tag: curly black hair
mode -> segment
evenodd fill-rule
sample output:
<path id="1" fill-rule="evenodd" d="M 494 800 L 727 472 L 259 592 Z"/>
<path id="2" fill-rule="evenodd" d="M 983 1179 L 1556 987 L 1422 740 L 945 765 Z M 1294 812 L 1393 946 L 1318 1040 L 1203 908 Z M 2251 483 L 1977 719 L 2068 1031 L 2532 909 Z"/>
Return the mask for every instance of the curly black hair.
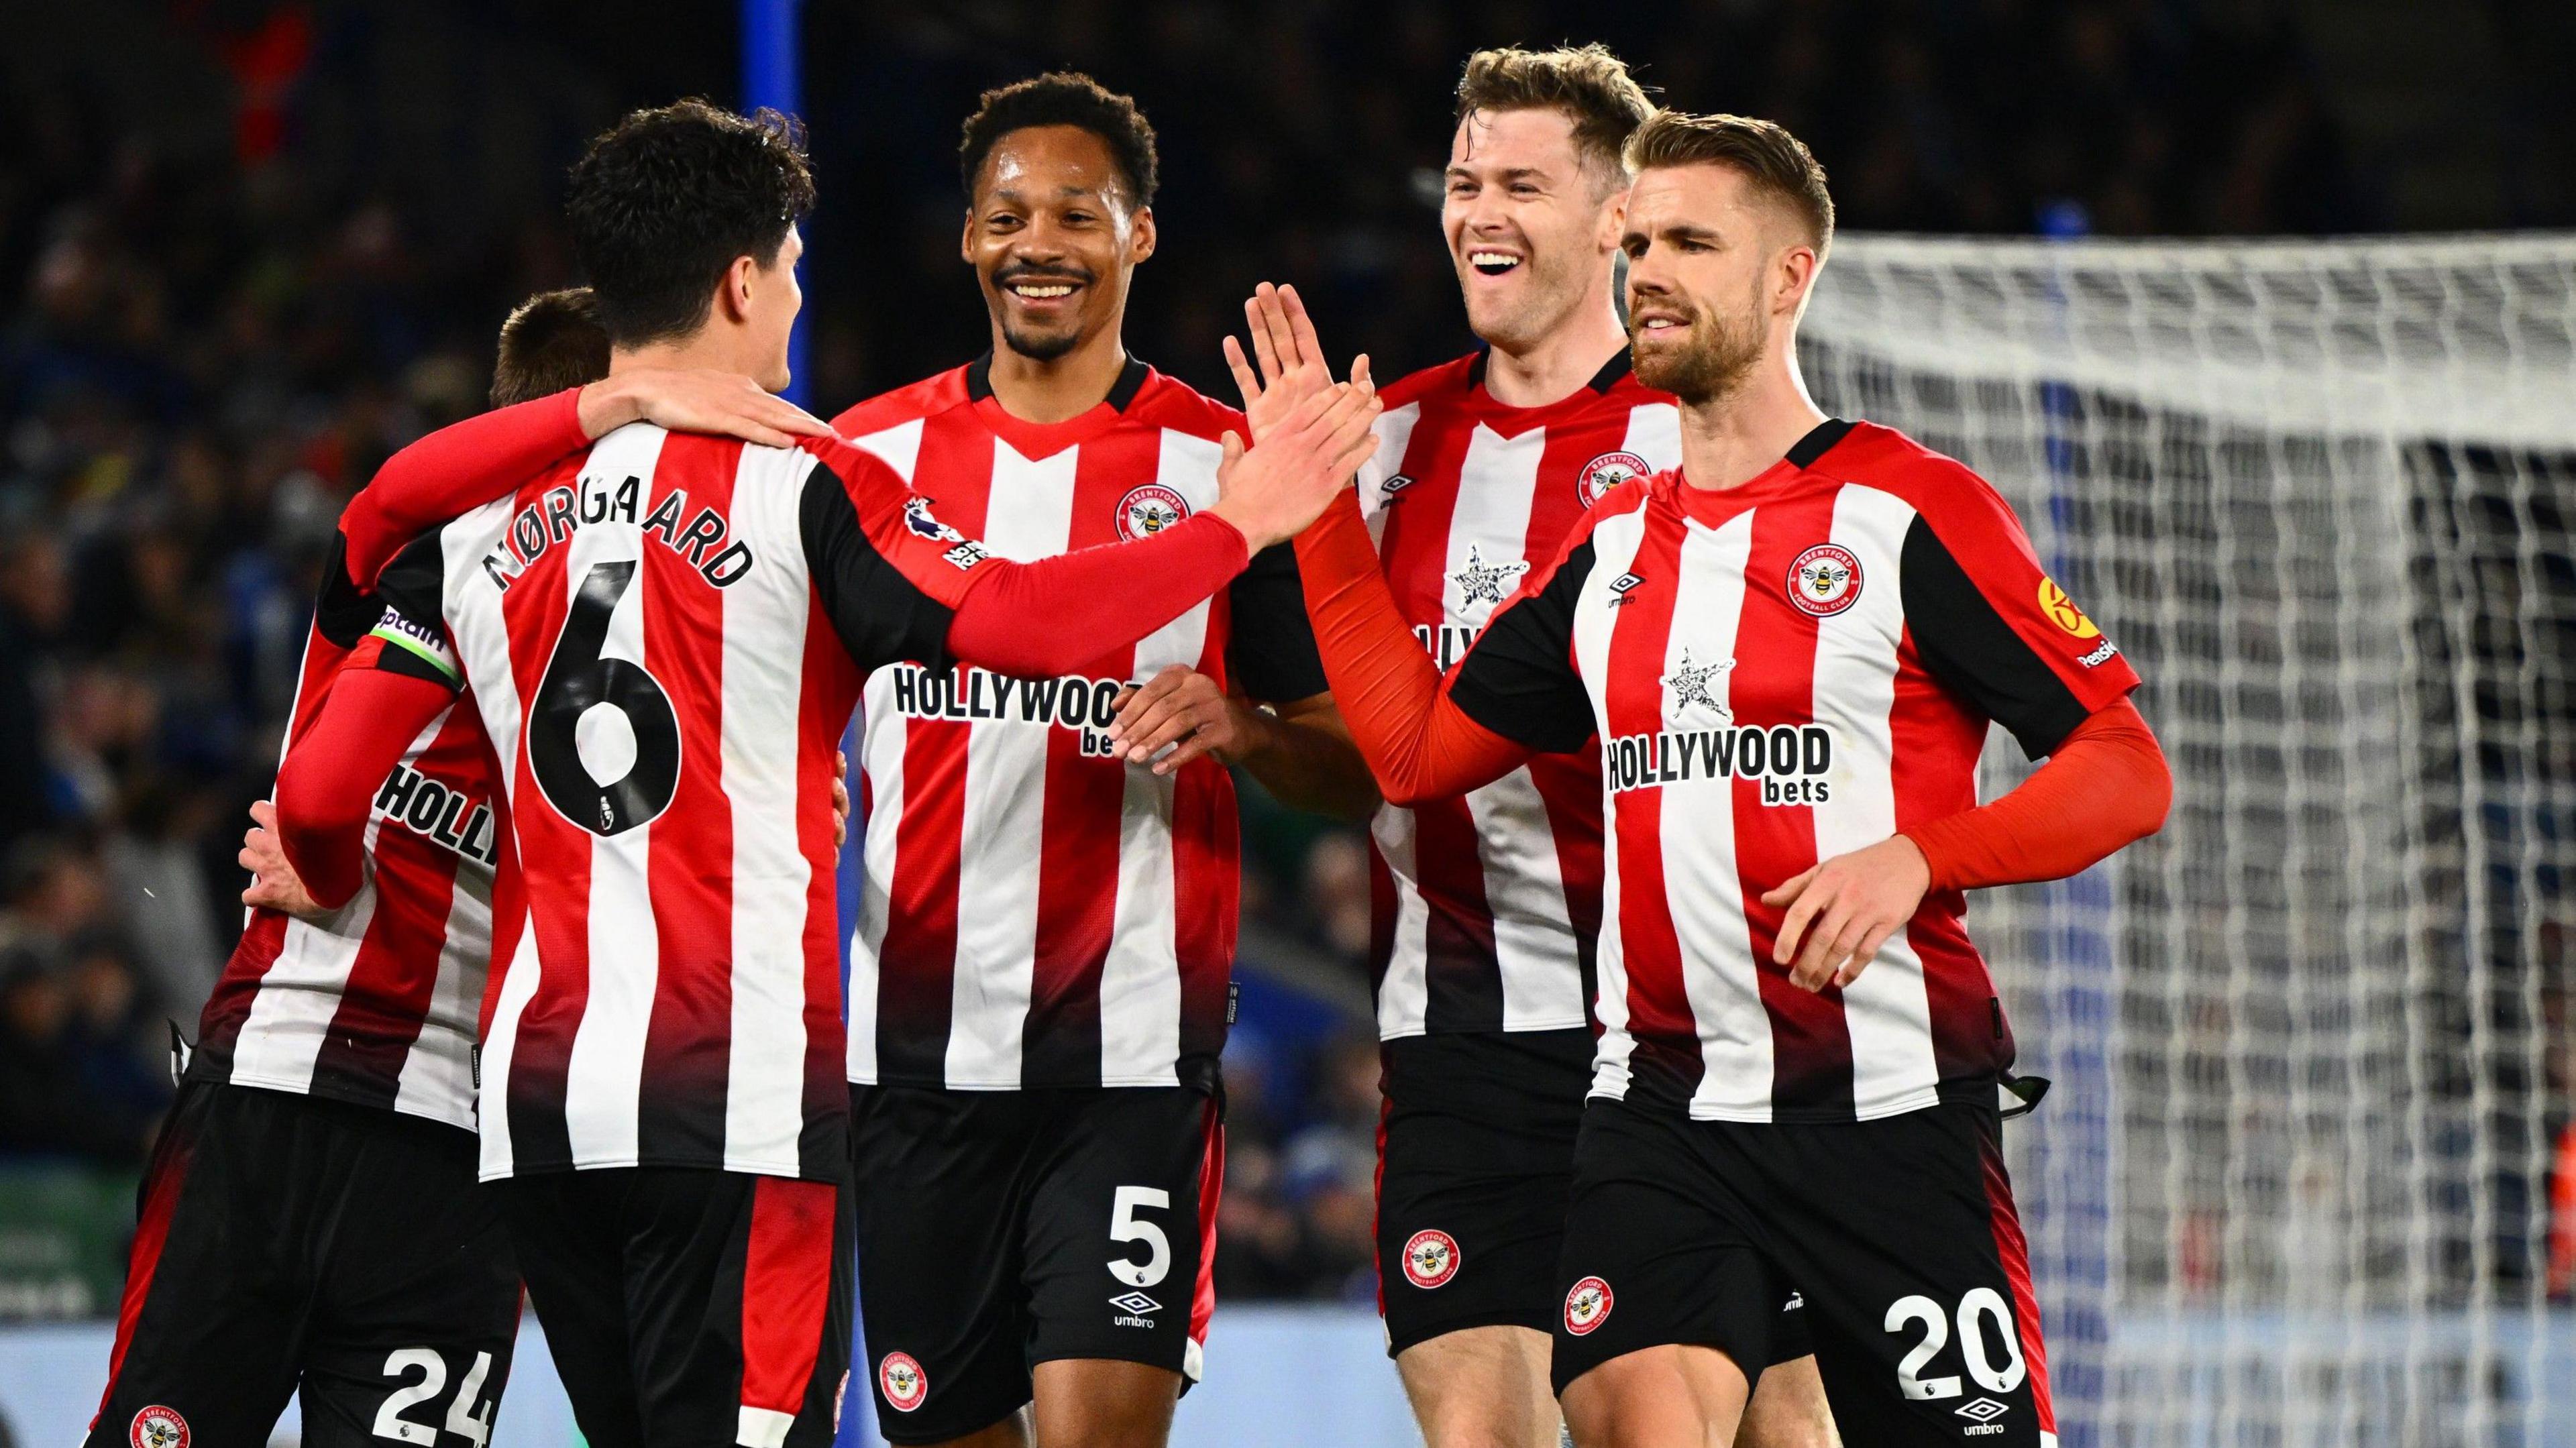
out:
<path id="1" fill-rule="evenodd" d="M 541 397 L 606 377 L 610 362 L 610 343 L 598 319 L 596 302 L 589 288 L 571 288 L 535 294 L 514 310 L 501 327 L 490 397 L 491 405 L 500 407 Z"/>
<path id="2" fill-rule="evenodd" d="M 977 110 L 965 120 L 959 153 L 961 187 L 971 204 L 985 159 L 1004 136 L 1021 129 L 1058 125 L 1078 127 L 1097 135 L 1107 146 L 1137 209 L 1151 206 L 1159 182 L 1156 134 L 1132 98 L 1108 90 L 1089 76 L 1076 72 L 1051 72 L 982 93 Z"/>
<path id="3" fill-rule="evenodd" d="M 600 323 L 614 344 L 628 346 L 691 334 L 706 322 L 716 285 L 737 257 L 752 256 L 764 266 L 775 260 L 790 226 L 810 213 L 816 195 L 799 122 L 766 107 L 746 118 L 693 98 L 664 107 L 633 112 L 595 140 L 570 172 L 566 209 L 573 248 L 593 290 Z"/>

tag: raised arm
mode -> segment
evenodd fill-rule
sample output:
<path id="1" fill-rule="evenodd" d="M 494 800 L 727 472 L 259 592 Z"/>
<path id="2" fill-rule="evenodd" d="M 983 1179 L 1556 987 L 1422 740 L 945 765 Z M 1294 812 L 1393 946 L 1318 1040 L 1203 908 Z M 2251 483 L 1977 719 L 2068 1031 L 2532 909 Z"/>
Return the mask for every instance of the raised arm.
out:
<path id="1" fill-rule="evenodd" d="M 741 376 L 713 371 L 643 368 L 467 419 L 430 433 L 394 454 L 345 508 L 341 522 L 350 581 L 363 591 L 373 590 L 377 576 L 406 543 L 429 528 L 511 491 L 538 470 L 628 422 L 649 421 L 670 429 L 735 437 L 760 445 L 791 446 L 799 436 L 829 436 L 829 426 Z"/>
<path id="2" fill-rule="evenodd" d="M 336 677 L 313 724 L 290 747 L 281 766 L 276 790 L 276 840 L 315 904 L 327 910 L 345 905 L 364 883 L 366 828 L 376 793 L 409 745 L 457 697 L 454 687 L 425 678 L 374 668 L 355 655 Z"/>

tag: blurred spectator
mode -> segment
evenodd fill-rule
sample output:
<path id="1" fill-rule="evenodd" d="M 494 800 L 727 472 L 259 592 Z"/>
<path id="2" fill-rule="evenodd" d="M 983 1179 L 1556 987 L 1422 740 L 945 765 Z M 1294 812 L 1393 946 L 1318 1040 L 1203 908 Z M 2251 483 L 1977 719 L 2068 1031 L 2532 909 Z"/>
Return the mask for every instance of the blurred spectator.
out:
<path id="1" fill-rule="evenodd" d="M 83 992 L 57 968 L 30 949 L 0 952 L 0 1150 L 76 1156 L 107 1166 L 139 1165 L 157 1110 L 96 1090 L 89 1066 L 95 1058 L 82 1038 Z"/>

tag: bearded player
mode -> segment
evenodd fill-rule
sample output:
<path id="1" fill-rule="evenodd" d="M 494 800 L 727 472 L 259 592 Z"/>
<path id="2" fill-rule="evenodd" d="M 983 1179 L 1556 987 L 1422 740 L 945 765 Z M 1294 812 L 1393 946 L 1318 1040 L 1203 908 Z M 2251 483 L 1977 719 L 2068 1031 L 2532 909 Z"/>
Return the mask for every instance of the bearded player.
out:
<path id="1" fill-rule="evenodd" d="M 1364 813 L 1375 793 L 1333 717 L 1284 547 L 1207 603 L 1132 647 L 1109 648 L 1079 671 L 1039 680 L 896 664 L 868 680 L 862 746 L 865 900 L 851 943 L 849 1058 L 862 1312 L 880 1431 L 897 1444 L 1011 1444 L 1038 1441 L 1136 1446 L 1165 1442 L 1177 1394 L 1200 1371 L 1222 1154 L 1216 1064 L 1225 1033 L 1237 907 L 1236 809 L 1228 773 L 1209 759 L 1167 775 L 1127 767 L 1105 738 L 1121 690 L 1169 671 L 1194 670 L 1263 705 L 1231 756 L 1288 801 Z M 1243 419 L 1126 353 L 1121 326 L 1134 270 L 1156 250 L 1154 133 L 1132 102 L 1078 75 L 1051 74 L 987 93 L 963 130 L 964 256 L 979 281 L 993 340 L 985 357 L 849 409 L 834 426 L 903 474 L 940 517 L 1009 558 L 1036 559 L 1176 527 L 1213 500 L 1220 437 Z"/>
<path id="2" fill-rule="evenodd" d="M 1542 755 L 1473 792 L 1381 808 L 1372 824 L 1374 967 L 1385 1093 L 1377 1224 L 1381 1298 L 1389 1346 L 1426 1439 L 1435 1448 L 1555 1444 L 1560 1414 L 1548 1379 L 1557 1269 L 1578 1124 L 1594 1051 L 1589 1014 L 1603 875 L 1598 751 L 1589 740 L 1570 753 Z M 1441 225 L 1480 349 L 1386 387 L 1380 451 L 1360 475 L 1359 502 L 1404 620 L 1442 669 L 1463 653 L 1498 606 L 1606 492 L 1680 462 L 1680 417 L 1671 397 L 1636 380 L 1614 301 L 1615 221 L 1629 182 L 1620 149 L 1653 108 L 1618 57 L 1594 45 L 1543 52 L 1488 49 L 1469 59 L 1459 84 Z M 1247 712 L 1207 678 L 1155 680 L 1122 713 L 1120 736 L 1142 757 L 1184 738 L 1174 760 L 1208 748 L 1224 756 Z M 1797 1309 L 1785 1311 L 1739 1444 L 1830 1444 L 1833 1433 Z M 1304 349 L 1293 337 L 1271 342 L 1256 304 L 1254 340 L 1264 363 Z M 1304 316 L 1292 291 L 1278 298 L 1294 329 Z"/>
<path id="3" fill-rule="evenodd" d="M 1534 754 L 1601 739 L 1607 832 L 1596 1070 L 1577 1145 L 1550 1370 L 1576 1442 L 1587 1446 L 1727 1440 L 1774 1351 L 1784 1297 L 1799 1293 L 1836 1423 L 1852 1443 L 2046 1445 L 2055 1439 L 2037 1311 L 1998 1137 L 1998 1087 L 2010 1083 L 2013 1043 L 1984 962 L 1963 930 L 1964 889 L 2074 874 L 2162 824 L 2171 777 L 2129 695 L 2138 675 L 2040 567 L 2010 507 L 1974 473 L 1888 429 L 1826 418 L 1808 398 L 1795 365 L 1795 327 L 1830 244 L 1833 209 L 1821 169 L 1794 137 L 1765 121 L 1662 113 L 1641 126 L 1625 152 L 1636 177 L 1620 224 L 1635 365 L 1681 404 L 1682 464 L 1602 498 L 1442 681 L 1407 630 L 1356 505 L 1337 506 L 1298 540 L 1307 593 L 1337 698 L 1390 801 L 1413 802 L 1487 784 Z M 1992 722 L 2047 762 L 2016 790 L 1978 807 L 1975 762 Z"/>

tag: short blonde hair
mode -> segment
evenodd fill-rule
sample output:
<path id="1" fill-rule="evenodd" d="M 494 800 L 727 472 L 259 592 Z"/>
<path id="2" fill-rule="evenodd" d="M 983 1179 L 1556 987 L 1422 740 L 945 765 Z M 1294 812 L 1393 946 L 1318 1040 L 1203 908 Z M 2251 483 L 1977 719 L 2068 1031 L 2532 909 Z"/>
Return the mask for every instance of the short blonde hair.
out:
<path id="1" fill-rule="evenodd" d="M 1456 119 L 1463 122 L 1471 113 L 1545 109 L 1564 114 L 1573 125 L 1573 142 L 1581 161 L 1615 183 L 1624 179 L 1623 146 L 1656 109 L 1623 61 L 1599 43 L 1540 51 L 1512 48 L 1481 49 L 1469 58 L 1456 89 Z"/>
<path id="2" fill-rule="evenodd" d="M 1728 114 L 1694 114 L 1663 109 L 1651 117 L 1628 138 L 1623 158 L 1632 172 L 1705 164 L 1725 165 L 1745 176 L 1757 190 L 1785 204 L 1798 218 L 1820 261 L 1829 250 L 1834 230 L 1834 208 L 1823 169 L 1806 146 L 1784 128 L 1769 120 Z"/>

